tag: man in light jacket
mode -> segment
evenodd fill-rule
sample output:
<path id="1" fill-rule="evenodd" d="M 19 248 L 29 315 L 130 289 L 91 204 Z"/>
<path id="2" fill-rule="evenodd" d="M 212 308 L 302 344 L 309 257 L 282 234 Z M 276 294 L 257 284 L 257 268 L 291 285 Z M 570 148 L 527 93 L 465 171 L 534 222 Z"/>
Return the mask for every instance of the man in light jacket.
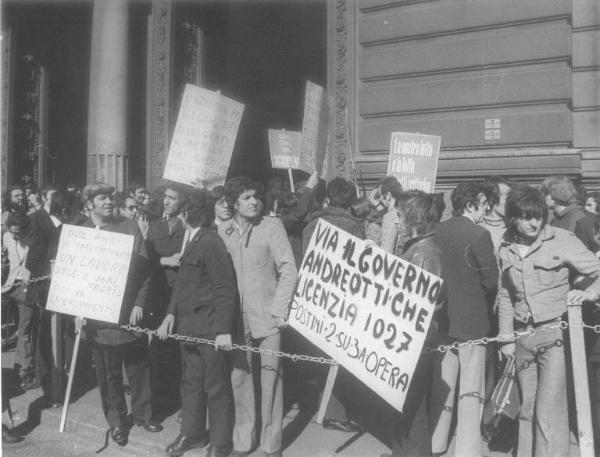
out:
<path id="1" fill-rule="evenodd" d="M 225 182 L 225 193 L 229 206 L 233 212 L 233 218 L 219 225 L 218 230 L 232 258 L 237 278 L 243 321 L 245 342 L 263 349 L 278 351 L 281 346 L 281 329 L 287 325 L 288 312 L 297 276 L 294 256 L 282 223 L 278 218 L 261 217 L 256 183 L 245 177 L 237 177 Z M 283 392 L 281 360 L 273 355 L 261 354 L 261 420 L 260 447 L 267 457 L 281 457 L 283 411 Z M 253 447 L 256 424 L 251 352 L 236 352 L 232 376 L 235 406 L 235 425 L 233 437 L 234 450 L 231 456 L 247 456 Z"/>

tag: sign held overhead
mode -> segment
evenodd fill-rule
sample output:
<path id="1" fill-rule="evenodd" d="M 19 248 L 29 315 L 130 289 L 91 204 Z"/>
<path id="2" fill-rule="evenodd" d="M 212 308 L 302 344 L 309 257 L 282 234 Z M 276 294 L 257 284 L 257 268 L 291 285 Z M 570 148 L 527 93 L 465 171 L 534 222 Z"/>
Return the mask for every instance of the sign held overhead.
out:
<path id="1" fill-rule="evenodd" d="M 425 135 L 417 133 L 393 132 L 391 136 L 391 143 L 388 167 L 388 176 L 395 176 L 405 190 L 421 190 L 428 193 L 434 192 L 441 141 L 441 136 Z"/>
<path id="2" fill-rule="evenodd" d="M 223 184 L 226 178 L 236 137 L 243 112 L 244 105 L 215 92 L 190 84 L 186 84 L 163 176 L 166 179 L 198 187 L 208 187 Z"/>

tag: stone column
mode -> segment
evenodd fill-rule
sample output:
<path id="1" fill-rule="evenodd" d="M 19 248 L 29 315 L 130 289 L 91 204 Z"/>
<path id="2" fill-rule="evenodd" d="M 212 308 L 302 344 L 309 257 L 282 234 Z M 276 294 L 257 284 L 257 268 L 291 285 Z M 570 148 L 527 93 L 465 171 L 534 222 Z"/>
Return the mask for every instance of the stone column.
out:
<path id="1" fill-rule="evenodd" d="M 127 177 L 127 72 L 128 50 L 128 24 L 129 4 L 128 0 L 94 0 L 93 15 L 90 76 L 88 133 L 87 166 L 87 183 L 101 181 L 113 185 L 119 190 L 124 190 Z"/>

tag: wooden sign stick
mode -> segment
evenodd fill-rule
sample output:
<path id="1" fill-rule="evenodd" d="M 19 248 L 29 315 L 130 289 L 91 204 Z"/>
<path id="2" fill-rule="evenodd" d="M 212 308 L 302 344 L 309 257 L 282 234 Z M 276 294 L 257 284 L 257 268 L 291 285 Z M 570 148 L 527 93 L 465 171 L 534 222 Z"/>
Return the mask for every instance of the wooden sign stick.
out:
<path id="1" fill-rule="evenodd" d="M 587 366 L 585 350 L 583 330 L 582 311 L 581 306 L 568 306 L 569 334 L 570 338 L 573 376 L 575 395 L 579 449 L 580 457 L 592 457 L 595 455 L 590 403 Z"/>
<path id="2" fill-rule="evenodd" d="M 337 374 L 340 366 L 336 363 L 331 365 L 328 374 L 326 382 L 324 389 L 320 407 L 318 412 L 316 421 L 318 424 L 322 424 L 329 401 L 333 390 Z"/>
<path id="3" fill-rule="evenodd" d="M 77 359 L 81 336 L 83 326 L 85 325 L 85 319 L 81 317 L 76 319 L 76 338 L 74 344 L 66 392 L 64 402 L 59 429 L 59 432 L 63 433 L 64 432 L 67 414 L 75 372 Z"/>
<path id="4" fill-rule="evenodd" d="M 290 186 L 291 192 L 295 192 L 293 177 L 292 169 L 290 168 L 288 168 L 288 173 L 290 184 Z"/>

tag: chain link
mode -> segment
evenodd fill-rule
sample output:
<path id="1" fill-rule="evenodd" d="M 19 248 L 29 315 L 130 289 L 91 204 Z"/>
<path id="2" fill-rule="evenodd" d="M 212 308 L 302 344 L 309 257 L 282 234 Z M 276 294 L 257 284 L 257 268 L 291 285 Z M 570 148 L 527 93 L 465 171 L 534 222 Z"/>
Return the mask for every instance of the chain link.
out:
<path id="1" fill-rule="evenodd" d="M 22 281 L 15 284 L 16 286 L 21 287 L 26 286 L 40 282 L 48 280 L 51 278 L 51 274 L 41 276 L 30 279 L 26 281 Z"/>
<path id="2" fill-rule="evenodd" d="M 300 354 L 294 354 L 268 349 L 262 349 L 258 347 L 247 345 L 234 344 L 231 345 L 233 349 L 242 351 L 268 355 L 277 357 L 290 359 L 294 362 L 301 361 L 330 365 L 338 365 L 335 360 L 322 357 L 318 357 Z M 193 337 L 185 335 L 180 335 L 176 333 L 170 333 L 167 337 L 178 341 L 187 343 L 206 344 L 216 347 L 216 341 L 214 340 L 198 337 Z M 157 330 L 152 330 L 127 324 L 120 327 L 126 330 L 148 335 L 157 336 Z"/>
<path id="3" fill-rule="evenodd" d="M 513 342 L 517 339 L 526 336 L 530 336 L 534 334 L 559 328 L 565 331 L 569 326 L 569 322 L 560 320 L 555 323 L 543 326 L 536 329 L 531 327 L 522 331 L 515 331 L 510 334 L 500 334 L 494 337 L 487 337 L 459 342 L 457 341 L 447 345 L 439 345 L 436 347 L 424 347 L 422 352 L 427 353 L 437 352 L 444 353 L 452 349 L 456 350 L 464 346 L 485 345 L 495 342 Z M 291 359 L 293 361 L 303 361 L 333 365 L 338 363 L 334 360 L 323 357 L 317 357 L 300 354 L 293 354 L 267 349 L 261 349 L 255 346 L 232 344 L 233 349 Z M 217 345 L 214 340 L 196 337 L 181 335 L 174 333 L 167 337 L 183 342 L 202 344 Z M 120 326 L 126 330 L 156 336 L 158 331 L 129 325 Z M 20 286 L 25 286 L 39 282 L 45 281 L 51 278 L 51 274 L 37 277 L 21 283 Z M 582 328 L 589 329 L 600 335 L 600 325 L 590 325 L 582 322 Z"/>

